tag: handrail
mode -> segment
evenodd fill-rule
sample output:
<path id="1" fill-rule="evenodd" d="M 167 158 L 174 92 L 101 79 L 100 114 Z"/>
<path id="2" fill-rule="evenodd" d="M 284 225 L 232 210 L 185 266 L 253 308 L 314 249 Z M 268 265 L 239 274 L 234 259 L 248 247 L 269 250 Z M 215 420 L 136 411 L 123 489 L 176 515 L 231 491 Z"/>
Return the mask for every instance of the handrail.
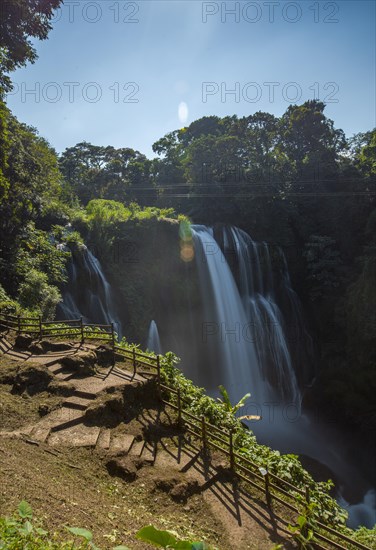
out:
<path id="1" fill-rule="evenodd" d="M 57 322 L 42 322 L 41 318 L 14 316 L 0 312 L 0 326 L 4 326 L 19 333 L 25 333 L 24 327 L 33 327 L 38 330 L 28 331 L 34 335 L 36 331 L 40 336 L 67 337 L 81 336 L 81 341 L 88 339 L 94 339 L 112 342 L 113 358 L 113 366 L 116 362 L 116 354 L 120 355 L 132 364 L 135 374 L 138 366 L 147 366 L 158 371 L 154 373 L 149 373 L 157 379 L 159 393 L 162 390 L 174 395 L 177 404 L 163 398 L 162 402 L 177 411 L 180 424 L 186 424 L 186 430 L 202 441 L 204 448 L 211 446 L 220 451 L 230 458 L 230 466 L 236 476 L 260 490 L 264 491 L 268 502 L 272 498 L 294 511 L 298 512 L 297 508 L 270 491 L 271 488 L 292 499 L 297 505 L 302 503 L 296 496 L 271 481 L 272 479 L 304 497 L 309 504 L 309 487 L 304 491 L 286 480 L 267 470 L 265 477 L 251 470 L 246 465 L 258 470 L 259 466 L 234 449 L 232 432 L 217 427 L 208 422 L 204 416 L 200 418 L 188 411 L 182 406 L 186 400 L 181 396 L 180 390 L 162 384 L 160 373 L 160 356 L 152 357 L 136 350 L 137 348 L 127 349 L 117 345 L 115 339 L 114 325 L 83 324 L 82 319 L 70 320 L 66 323 L 78 323 L 78 326 L 64 325 L 65 321 Z M 316 522 L 317 526 L 339 539 L 361 550 L 370 550 L 370 548 L 326 525 L 321 522 Z M 327 538 L 319 532 L 315 531 L 317 538 L 341 550 L 349 550 L 337 542 Z M 206 428 L 214 429 L 226 438 L 221 440 L 222 447 L 213 442 L 210 438 L 218 440 L 218 436 L 211 433 Z M 61 324 L 61 327 L 43 328 L 43 325 Z M 154 361 L 156 365 L 138 359 L 139 357 Z M 35 320 L 35 324 L 23 324 L 24 320 L 28 321 Z M 257 483 L 252 479 L 264 481 L 264 486 Z M 183 419 L 183 415 L 194 421 Z M 112 329 L 107 333 L 103 328 Z M 75 333 L 67 332 L 75 329 Z M 243 473 L 237 472 L 238 467 Z M 193 431 L 189 426 L 195 427 Z M 94 328 L 98 331 L 89 330 Z M 53 334 L 44 334 L 50 332 Z"/>

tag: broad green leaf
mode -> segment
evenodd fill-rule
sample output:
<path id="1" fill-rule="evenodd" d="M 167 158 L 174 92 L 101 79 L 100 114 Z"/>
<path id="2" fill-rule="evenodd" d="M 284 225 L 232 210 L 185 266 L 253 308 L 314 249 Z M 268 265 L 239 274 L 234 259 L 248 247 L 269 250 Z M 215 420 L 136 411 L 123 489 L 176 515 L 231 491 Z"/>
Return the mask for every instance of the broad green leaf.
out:
<path id="1" fill-rule="evenodd" d="M 144 542 L 148 542 L 160 547 L 165 548 L 169 547 L 172 548 L 176 548 L 177 541 L 175 537 L 169 532 L 156 529 L 154 526 L 150 525 L 145 527 L 138 531 L 136 535 L 137 538 L 144 541 Z"/>
<path id="2" fill-rule="evenodd" d="M 81 528 L 70 527 L 66 527 L 67 530 L 74 535 L 77 536 L 81 537 L 88 541 L 91 541 L 93 537 L 92 533 L 88 530 Z"/>
<path id="3" fill-rule="evenodd" d="M 27 518 L 31 519 L 32 517 L 32 509 L 30 505 L 25 501 L 21 501 L 18 507 L 18 512 L 21 518 Z"/>
<path id="4" fill-rule="evenodd" d="M 35 530 L 39 536 L 40 535 L 43 536 L 48 535 L 48 531 L 45 530 L 41 528 L 35 528 Z"/>
<path id="5" fill-rule="evenodd" d="M 175 550 L 191 550 L 196 547 L 192 545 L 195 544 L 189 541 L 180 541 L 176 543 L 177 544 L 171 547 Z M 201 550 L 201 547 L 200 548 Z"/>
<path id="6" fill-rule="evenodd" d="M 304 527 L 307 522 L 307 519 L 303 516 L 299 516 L 297 522 L 301 530 Z"/>
<path id="7" fill-rule="evenodd" d="M 18 533 L 22 535 L 28 536 L 29 535 L 33 532 L 33 527 L 31 523 L 27 520 L 23 525 L 22 527 L 18 529 Z"/>
<path id="8" fill-rule="evenodd" d="M 236 407 L 240 408 L 244 406 L 245 402 L 251 397 L 251 394 L 249 393 L 247 393 L 240 399 L 236 406 Z"/>
<path id="9" fill-rule="evenodd" d="M 223 402 L 228 410 L 231 410 L 232 407 L 230 399 L 227 391 L 223 385 L 219 385 L 219 390 L 221 394 Z M 221 401 L 220 398 L 219 401 Z"/>

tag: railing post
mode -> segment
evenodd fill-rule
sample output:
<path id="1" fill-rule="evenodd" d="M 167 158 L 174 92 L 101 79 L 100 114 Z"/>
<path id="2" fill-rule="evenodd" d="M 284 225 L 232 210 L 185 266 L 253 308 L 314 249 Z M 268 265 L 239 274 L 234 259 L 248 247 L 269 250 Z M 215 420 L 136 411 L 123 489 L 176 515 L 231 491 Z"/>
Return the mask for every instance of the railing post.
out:
<path id="1" fill-rule="evenodd" d="M 207 434 L 206 425 L 206 421 L 204 416 L 203 415 L 201 420 L 202 426 L 202 431 L 203 449 L 205 453 L 207 449 Z"/>
<path id="2" fill-rule="evenodd" d="M 39 338 L 41 341 L 42 337 L 42 318 L 43 317 L 39 316 Z"/>
<path id="3" fill-rule="evenodd" d="M 157 382 L 159 395 L 161 395 L 161 384 L 160 361 L 160 357 L 161 356 L 157 355 Z"/>
<path id="4" fill-rule="evenodd" d="M 84 331 L 83 320 L 81 316 L 80 318 L 80 322 L 81 338 L 81 344 L 85 343 L 84 342 Z"/>
<path id="5" fill-rule="evenodd" d="M 259 470 L 264 479 L 265 486 L 265 490 L 266 500 L 269 507 L 271 506 L 271 501 L 270 497 L 271 497 L 269 489 L 269 474 L 267 469 L 262 467 L 259 467 Z"/>
<path id="6" fill-rule="evenodd" d="M 268 498 L 270 497 L 269 486 L 269 473 L 267 472 L 265 476 L 265 492 Z"/>
<path id="7" fill-rule="evenodd" d="M 308 506 L 310 503 L 310 491 L 309 486 L 306 486 L 305 489 L 306 502 Z"/>
<path id="8" fill-rule="evenodd" d="M 264 477 L 265 485 L 265 491 L 266 501 L 268 506 L 271 507 L 271 496 L 269 486 L 269 474 L 267 469 Z"/>
<path id="9" fill-rule="evenodd" d="M 111 329 L 112 343 L 112 347 L 113 355 L 112 360 L 113 368 L 115 365 L 115 338 L 114 329 L 114 325 L 115 324 L 111 323 Z"/>
<path id="10" fill-rule="evenodd" d="M 134 348 L 133 348 L 132 352 L 133 358 L 132 357 L 133 365 L 133 370 L 135 376 L 136 373 L 136 352 Z"/>
<path id="11" fill-rule="evenodd" d="M 231 428 L 229 438 L 229 443 L 230 461 L 230 466 L 231 470 L 235 471 L 235 460 L 233 446 L 233 431 Z"/>
<path id="12" fill-rule="evenodd" d="M 181 400 L 181 392 L 180 388 L 178 388 L 177 393 L 177 397 L 178 415 L 178 425 L 180 429 L 182 421 Z"/>
<path id="13" fill-rule="evenodd" d="M 18 323 L 18 334 L 22 333 L 21 332 L 21 317 L 18 313 L 17 319 Z"/>

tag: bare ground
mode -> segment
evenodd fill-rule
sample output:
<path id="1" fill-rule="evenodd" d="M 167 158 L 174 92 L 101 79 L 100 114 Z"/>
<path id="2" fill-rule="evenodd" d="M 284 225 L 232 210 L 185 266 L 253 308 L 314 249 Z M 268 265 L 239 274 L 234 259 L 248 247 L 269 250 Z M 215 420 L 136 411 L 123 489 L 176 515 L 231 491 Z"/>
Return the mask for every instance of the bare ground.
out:
<path id="1" fill-rule="evenodd" d="M 214 467 L 222 459 L 214 456 L 210 462 L 191 445 L 179 450 L 177 437 L 168 435 L 159 439 L 157 458 L 153 466 L 146 463 L 138 464 L 137 479 L 129 481 L 110 475 L 106 467 L 109 457 L 107 452 L 96 449 L 64 446 L 52 447 L 45 443 L 32 444 L 25 439 L 8 435 L 0 438 L 0 515 L 11 515 L 21 500 L 26 499 L 32 506 L 35 514 L 50 531 L 62 531 L 64 525 L 84 527 L 93 531 L 96 543 L 104 550 L 121 543 L 135 549 L 151 548 L 135 538 L 136 532 L 145 525 L 152 524 L 159 528 L 175 531 L 180 537 L 206 541 L 220 550 L 271 550 L 276 543 L 285 543 L 284 548 L 290 548 L 286 532 L 265 504 L 263 495 L 255 492 L 251 498 L 234 480 L 221 477 Z M 0 431 L 10 431 L 40 420 L 40 415 L 59 406 L 63 398 L 44 391 L 31 397 L 24 393 L 17 395 L 11 394 L 12 384 L 8 383 L 0 385 Z M 118 434 L 131 433 L 137 436 L 145 430 L 145 424 L 155 417 L 155 410 L 144 410 L 135 418 L 119 424 L 114 430 Z M 0 357 L 1 373 L 14 371 L 17 363 L 4 357 Z"/>

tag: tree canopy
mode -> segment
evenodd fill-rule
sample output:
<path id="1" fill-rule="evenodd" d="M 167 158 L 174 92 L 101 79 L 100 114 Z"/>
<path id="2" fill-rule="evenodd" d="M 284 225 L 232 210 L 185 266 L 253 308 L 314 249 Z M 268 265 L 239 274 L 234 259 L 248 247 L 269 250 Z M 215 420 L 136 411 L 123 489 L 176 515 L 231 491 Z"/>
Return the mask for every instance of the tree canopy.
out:
<path id="1" fill-rule="evenodd" d="M 50 22 L 53 16 L 54 12 L 62 2 L 62 0 L 2 0 L 0 8 L 0 91 L 10 91 L 12 87 L 9 73 L 29 62 L 34 63 L 37 57 L 36 50 L 29 38 L 36 38 L 42 40 L 46 39 L 52 27 Z"/>

